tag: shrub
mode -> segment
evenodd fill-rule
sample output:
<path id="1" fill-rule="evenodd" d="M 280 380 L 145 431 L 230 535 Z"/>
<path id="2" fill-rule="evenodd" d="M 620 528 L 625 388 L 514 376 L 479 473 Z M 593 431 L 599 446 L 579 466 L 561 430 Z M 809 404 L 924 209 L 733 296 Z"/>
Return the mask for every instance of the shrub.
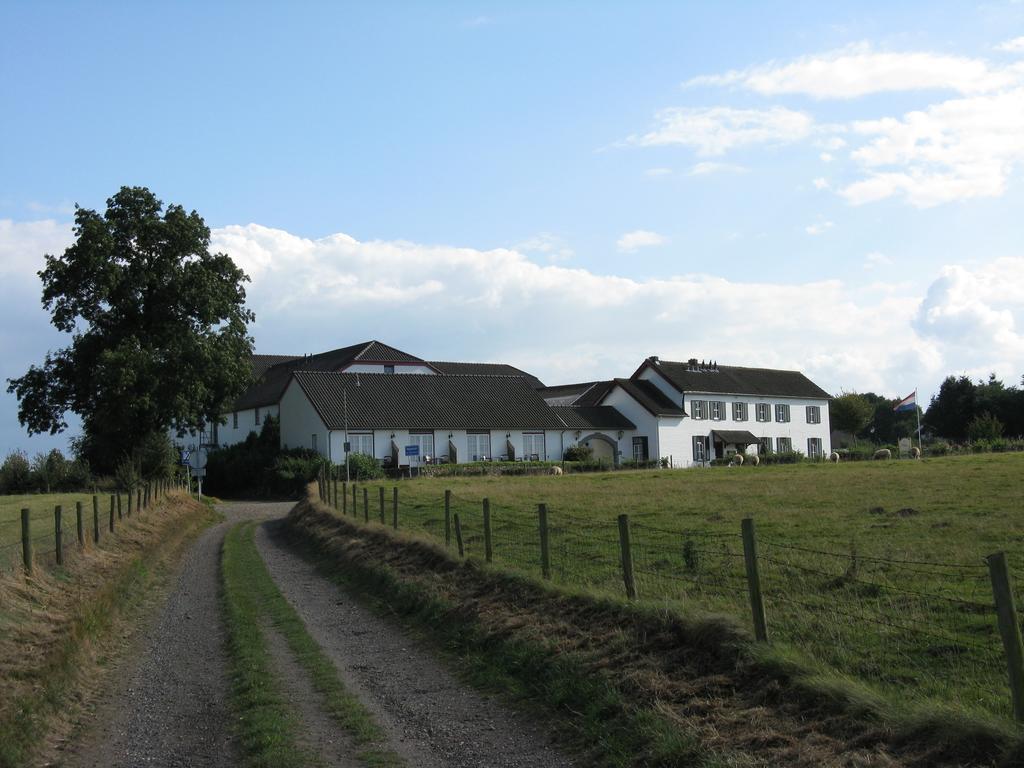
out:
<path id="1" fill-rule="evenodd" d="M 586 462 L 590 461 L 593 455 L 593 451 L 589 446 L 582 444 L 577 444 L 567 448 L 564 453 L 564 461 Z"/>
<path id="2" fill-rule="evenodd" d="M 23 493 L 32 489 L 33 481 L 31 467 L 27 456 L 23 451 L 15 450 L 9 453 L 0 467 L 0 493 L 4 494 Z"/>
<path id="3" fill-rule="evenodd" d="M 349 473 L 353 480 L 366 480 L 379 479 L 384 477 L 384 472 L 379 461 L 371 456 L 360 454 L 350 454 L 348 459 Z"/>
<path id="4" fill-rule="evenodd" d="M 1004 429 L 1002 422 L 989 412 L 984 412 L 971 420 L 967 426 L 967 436 L 970 441 L 992 441 L 1001 437 Z"/>
<path id="5" fill-rule="evenodd" d="M 761 458 L 761 463 L 766 464 L 793 464 L 802 462 L 804 458 L 804 454 L 799 451 L 787 451 L 785 452 L 775 452 L 768 454 Z"/>
<path id="6" fill-rule="evenodd" d="M 950 445 L 945 442 L 937 442 L 926 448 L 926 454 L 933 456 L 946 456 L 950 451 Z"/>

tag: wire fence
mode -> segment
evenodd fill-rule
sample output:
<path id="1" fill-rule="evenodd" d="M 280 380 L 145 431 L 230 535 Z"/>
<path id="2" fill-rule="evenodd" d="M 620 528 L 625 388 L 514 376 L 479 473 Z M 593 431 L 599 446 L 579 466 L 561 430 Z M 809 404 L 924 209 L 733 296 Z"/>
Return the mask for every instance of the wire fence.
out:
<path id="1" fill-rule="evenodd" d="M 1007 692 L 1007 664 L 989 570 L 984 562 L 964 563 L 882 557 L 833 541 L 818 549 L 773 536 L 758 537 L 755 557 L 759 593 L 765 607 L 769 639 L 782 641 L 843 674 L 862 679 L 904 696 L 930 697 L 971 710 L 1009 716 L 1012 702 Z M 601 593 L 623 594 L 632 585 L 638 600 L 731 615 L 756 633 L 748 556 L 742 531 L 713 530 L 658 524 L 639 518 L 628 523 L 627 547 L 615 521 L 586 519 L 563 509 L 487 504 L 489 525 L 485 525 L 485 500 L 448 492 L 445 500 L 397 499 L 398 526 L 405 530 L 420 531 L 457 550 L 467 557 L 489 559 L 498 565 L 532 576 L 544 576 L 559 584 Z M 393 525 L 396 500 L 389 489 L 387 523 Z M 628 577 L 625 570 L 624 545 L 632 562 Z M 356 517 L 364 519 L 360 490 Z M 1024 607 L 1017 599 L 1018 616 L 1024 616 Z M 376 499 L 376 484 L 368 495 Z"/>

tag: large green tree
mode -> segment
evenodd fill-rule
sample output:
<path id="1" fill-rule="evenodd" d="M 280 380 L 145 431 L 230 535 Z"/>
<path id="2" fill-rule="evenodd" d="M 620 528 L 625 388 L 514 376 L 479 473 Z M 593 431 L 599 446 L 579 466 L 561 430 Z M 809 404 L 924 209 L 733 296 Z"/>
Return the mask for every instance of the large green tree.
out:
<path id="1" fill-rule="evenodd" d="M 829 407 L 830 422 L 832 429 L 847 432 L 855 436 L 862 432 L 871 422 L 875 410 L 874 405 L 863 396 L 854 392 L 844 392 L 830 402 Z"/>
<path id="2" fill-rule="evenodd" d="M 200 431 L 226 411 L 248 383 L 252 342 L 246 327 L 255 317 L 245 306 L 245 275 L 227 255 L 209 251 L 210 231 L 200 216 L 177 205 L 166 206 L 144 187 L 124 187 L 108 201 L 105 213 L 75 207 L 75 241 L 61 256 L 47 255 L 45 268 L 39 273 L 43 286 L 42 302 L 57 329 L 71 335 L 70 346 L 47 354 L 42 366 L 33 365 L 23 377 L 8 380 L 8 390 L 19 398 L 19 418 L 30 434 L 63 432 L 68 411 L 81 416 L 88 456 L 95 469 L 109 470 L 125 455 L 137 460 L 148 440 L 171 429 Z"/>

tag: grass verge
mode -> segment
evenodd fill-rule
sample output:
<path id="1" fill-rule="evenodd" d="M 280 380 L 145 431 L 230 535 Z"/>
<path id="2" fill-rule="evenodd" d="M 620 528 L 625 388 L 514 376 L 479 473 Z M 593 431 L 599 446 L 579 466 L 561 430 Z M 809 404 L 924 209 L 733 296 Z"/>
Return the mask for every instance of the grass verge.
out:
<path id="1" fill-rule="evenodd" d="M 91 547 L 71 558 L 67 566 L 50 572 L 38 567 L 33 577 L 17 574 L 0 580 L 0 682 L 4 695 L 0 700 L 0 768 L 13 768 L 31 763 L 47 740 L 67 735 L 83 694 L 90 688 L 98 671 L 120 647 L 112 639 L 115 629 L 136 620 L 156 587 L 166 579 L 182 550 L 213 517 L 207 510 L 182 496 L 172 495 L 141 517 L 125 522 L 115 536 L 105 537 L 99 547 Z"/>
<path id="2" fill-rule="evenodd" d="M 384 746 L 386 735 L 359 700 L 346 690 L 334 666 L 309 634 L 300 618 L 275 585 L 256 548 L 253 536 L 255 523 L 246 523 L 234 527 L 227 535 L 224 546 L 223 569 L 225 589 L 225 609 L 229 639 L 233 705 L 239 713 L 240 736 L 250 765 L 287 768 L 315 762 L 315 758 L 297 747 L 297 735 L 300 725 L 283 701 L 274 680 L 268 648 L 260 627 L 263 619 L 269 619 L 285 639 L 298 664 L 305 670 L 314 688 L 321 697 L 325 710 L 347 733 L 358 749 L 357 758 L 369 767 L 389 767 L 405 765 L 403 760 Z"/>
<path id="3" fill-rule="evenodd" d="M 821 765 L 858 751 L 865 765 L 887 752 L 898 757 L 892 765 L 1017 765 L 1022 753 L 1020 732 L 1004 721 L 969 716 L 953 708 L 901 705 L 784 647 L 764 648 L 753 644 L 745 633 L 726 619 L 572 592 L 473 562 L 459 562 L 435 545 L 373 526 L 356 525 L 332 515 L 317 502 L 298 504 L 287 523 L 294 538 L 316 554 L 325 574 L 364 591 L 440 640 L 444 647 L 456 651 L 474 681 L 522 694 L 556 715 L 577 744 L 591 743 L 601 765 L 711 765 L 745 753 L 776 764 Z"/>

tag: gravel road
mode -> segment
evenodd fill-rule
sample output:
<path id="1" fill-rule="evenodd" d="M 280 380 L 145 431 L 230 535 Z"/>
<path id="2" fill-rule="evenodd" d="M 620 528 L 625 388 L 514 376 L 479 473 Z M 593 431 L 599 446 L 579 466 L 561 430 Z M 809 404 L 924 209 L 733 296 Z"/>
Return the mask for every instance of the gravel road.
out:
<path id="1" fill-rule="evenodd" d="M 542 725 L 457 681 L 430 651 L 404 635 L 400 627 L 372 613 L 344 591 L 317 574 L 312 566 L 271 535 L 277 523 L 266 523 L 256 531 L 256 544 L 280 590 L 300 615 L 310 633 L 337 666 L 347 687 L 359 697 L 389 735 L 390 747 L 416 768 L 566 768 L 575 764 L 552 745 L 552 734 Z"/>
<path id="2" fill-rule="evenodd" d="M 187 551 L 165 602 L 132 644 L 133 653 L 128 653 L 98 703 L 83 736 L 65 750 L 58 763 L 65 766 L 114 768 L 145 765 L 176 767 L 230 766 L 236 762 L 228 709 L 224 633 L 221 620 L 219 563 L 222 540 L 230 525 L 242 519 L 283 516 L 292 504 L 222 505 L 225 521 L 204 531 Z"/>
<path id="3" fill-rule="evenodd" d="M 142 765 L 200 768 L 238 765 L 227 699 L 225 642 L 220 603 L 220 550 L 226 531 L 237 521 L 282 518 L 293 504 L 238 503 L 219 506 L 226 520 L 205 531 L 186 552 L 165 601 L 135 636 L 75 742 L 65 747 L 55 763 L 72 768 L 134 768 Z M 359 696 L 388 734 L 390 747 L 417 768 L 568 768 L 574 764 L 552 746 L 552 735 L 540 724 L 472 690 L 456 680 L 430 652 L 404 636 L 400 628 L 376 616 L 343 591 L 316 574 L 311 566 L 268 534 L 275 522 L 259 527 L 256 537 L 258 547 L 281 591 L 299 613 L 314 638 L 336 664 L 347 686 Z M 309 727 L 304 741 L 331 764 L 353 765 L 345 735 L 329 733 L 332 724 L 315 705 L 315 694 L 303 679 L 280 637 L 269 638 L 277 669 L 291 679 L 284 690 Z"/>

